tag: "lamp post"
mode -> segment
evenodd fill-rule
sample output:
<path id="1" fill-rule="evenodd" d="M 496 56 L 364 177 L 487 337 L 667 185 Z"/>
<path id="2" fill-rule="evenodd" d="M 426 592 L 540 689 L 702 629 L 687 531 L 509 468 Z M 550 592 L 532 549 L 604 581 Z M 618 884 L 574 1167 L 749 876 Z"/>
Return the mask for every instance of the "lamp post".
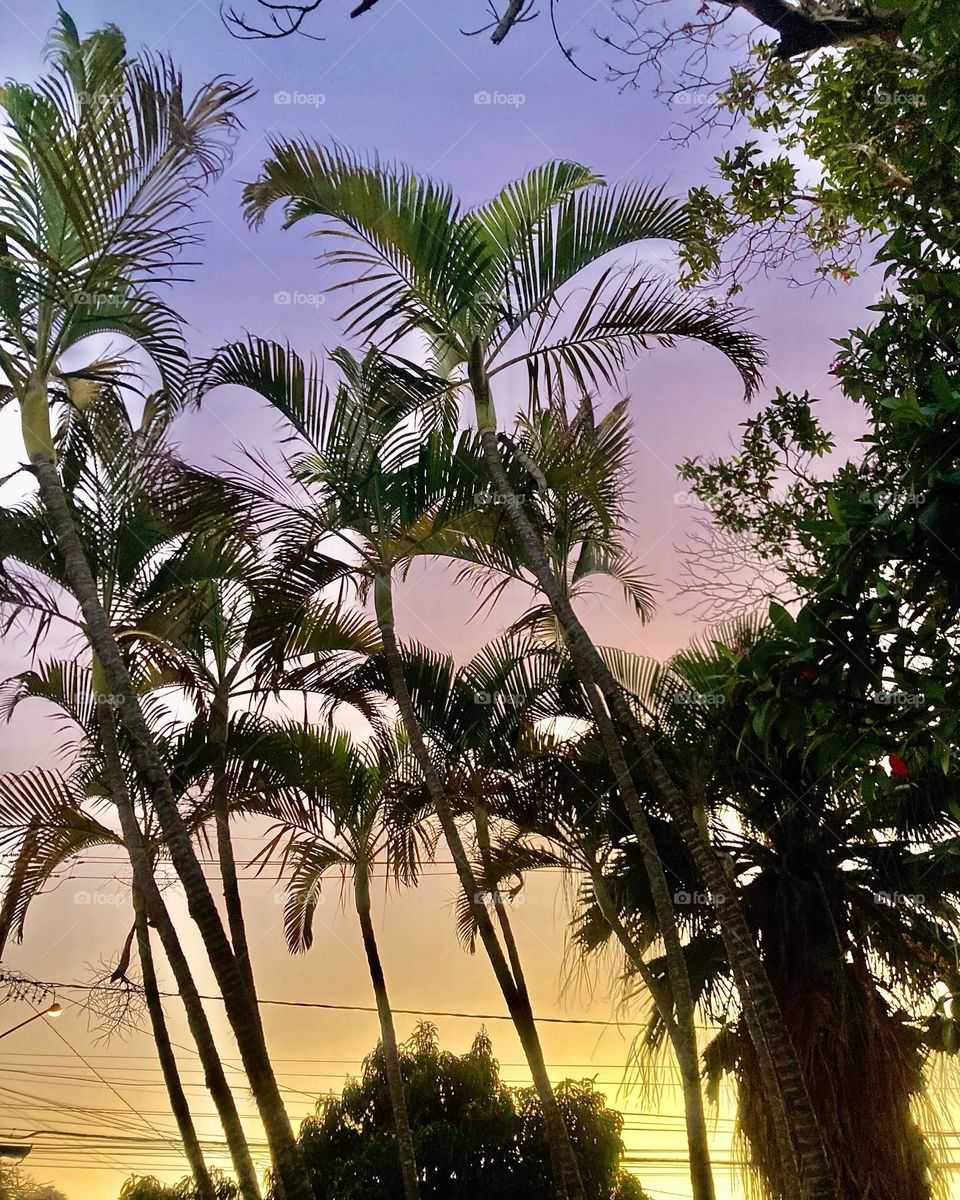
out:
<path id="1" fill-rule="evenodd" d="M 59 1003 L 54 1002 L 46 1009 L 36 1013 L 32 1016 L 12 1027 L 0 1033 L 0 1039 L 4 1038 L 36 1020 L 42 1017 L 46 1017 L 52 1019 L 56 1019 L 61 1015 L 63 1010 Z"/>
<path id="2" fill-rule="evenodd" d="M 30 1153 L 33 1148 L 32 1144 L 21 1145 L 5 1144 L 0 1144 L 0 1158 L 20 1162 Z"/>
<path id="3" fill-rule="evenodd" d="M 34 1014 L 30 1017 L 14 1026 L 0 1033 L 0 1039 L 4 1038 L 36 1020 L 45 1017 L 51 1019 L 57 1019 L 62 1013 L 62 1008 L 59 1003 L 55 1002 L 45 1009 Z M 6 1159 L 19 1162 L 26 1158 L 33 1148 L 33 1144 L 20 1144 L 20 1145 L 0 1143 L 0 1159 Z"/>

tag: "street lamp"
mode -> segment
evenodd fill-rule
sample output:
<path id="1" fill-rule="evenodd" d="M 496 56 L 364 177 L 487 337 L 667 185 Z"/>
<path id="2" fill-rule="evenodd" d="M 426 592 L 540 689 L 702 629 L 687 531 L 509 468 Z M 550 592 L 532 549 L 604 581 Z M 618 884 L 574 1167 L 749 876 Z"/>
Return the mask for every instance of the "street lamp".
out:
<path id="1" fill-rule="evenodd" d="M 0 1158 L 7 1159 L 17 1162 L 23 1161 L 33 1148 L 33 1144 L 22 1145 L 0 1144 Z"/>
<path id="2" fill-rule="evenodd" d="M 13 1033 L 43 1016 L 52 1019 L 58 1018 L 62 1013 L 62 1006 L 58 1003 L 54 1002 L 47 1009 L 40 1011 L 23 1021 L 1 1033 L 0 1038 L 1 1039 Z"/>

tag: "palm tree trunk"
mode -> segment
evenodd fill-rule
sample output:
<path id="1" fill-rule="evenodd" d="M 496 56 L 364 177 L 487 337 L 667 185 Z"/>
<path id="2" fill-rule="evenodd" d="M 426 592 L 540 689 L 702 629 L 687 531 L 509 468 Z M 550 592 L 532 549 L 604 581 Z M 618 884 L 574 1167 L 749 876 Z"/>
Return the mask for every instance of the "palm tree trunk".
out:
<path id="1" fill-rule="evenodd" d="M 526 1004 L 531 1005 L 524 972 L 513 930 L 502 898 L 493 881 L 491 868 L 489 826 L 489 815 L 485 806 L 478 802 L 475 806 L 475 824 L 478 846 L 489 892 L 491 896 L 512 972 L 521 998 Z"/>
<path id="2" fill-rule="evenodd" d="M 135 884 L 132 890 L 136 937 L 147 1009 L 169 1102 L 192 1174 L 197 1194 L 200 1200 L 216 1200 L 216 1192 L 206 1164 L 184 1089 L 167 1027 L 155 969 L 144 900 Z"/>
<path id="3" fill-rule="evenodd" d="M 211 705 L 210 726 L 210 739 L 215 756 L 213 792 L 213 802 L 218 860 L 221 871 L 224 898 L 230 935 L 238 966 L 245 979 L 253 1003 L 257 1005 L 257 996 L 246 930 L 230 827 L 230 807 L 228 769 L 229 679 L 218 690 Z"/>
<path id="4" fill-rule="evenodd" d="M 470 350 L 469 377 L 474 397 L 479 436 L 492 487 L 498 494 L 530 567 L 560 623 L 574 664 L 585 687 L 595 680 L 617 724 L 626 733 L 640 763 L 675 824 L 707 889 L 712 893 L 721 930 L 740 994 L 752 1041 L 761 1057 L 770 1049 L 785 1103 L 779 1104 L 776 1091 L 766 1097 L 780 1127 L 792 1130 L 802 1176 L 790 1178 L 789 1162 L 784 1163 L 784 1178 L 790 1180 L 789 1200 L 836 1200 L 837 1189 L 806 1083 L 780 1009 L 736 895 L 734 881 L 728 878 L 712 845 L 701 834 L 688 803 L 667 772 L 648 737 L 572 607 L 552 569 L 535 530 L 513 492 L 497 445 L 495 412 L 480 343 L 476 340 Z"/>
<path id="5" fill-rule="evenodd" d="M 260 1200 L 259 1184 L 246 1137 L 207 1017 L 178 935 L 153 874 L 145 841 L 125 781 L 113 717 L 106 705 L 100 703 L 98 716 L 104 755 L 106 784 L 116 803 L 124 845 L 130 859 L 134 880 L 135 907 L 139 896 L 148 923 L 156 929 L 175 980 L 204 1072 L 205 1084 L 216 1106 L 243 1200 Z M 148 953 L 153 971 L 153 961 L 148 942 Z"/>
<path id="6" fill-rule="evenodd" d="M 681 1074 L 693 1200 L 716 1200 L 701 1089 L 694 1003 L 688 970 L 669 885 L 649 822 L 640 802 L 619 740 L 602 698 L 592 680 L 585 689 L 604 747 L 613 766 L 619 792 L 625 804 L 639 845 L 664 946 L 671 996 L 662 996 L 657 1008 L 665 1018 L 664 1003 L 672 1018 L 668 1027 Z M 600 906 L 609 922 L 611 915 Z"/>
<path id="7" fill-rule="evenodd" d="M 638 947 L 623 924 L 601 873 L 591 871 L 591 880 L 598 907 L 654 1001 L 676 1055 L 681 1082 L 693 1200 L 713 1200 L 715 1193 L 700 1078 L 700 1069 L 695 1030 L 685 1029 L 679 1007 L 650 969 Z"/>
<path id="8" fill-rule="evenodd" d="M 44 507 L 64 563 L 67 580 L 84 617 L 90 643 L 110 691 L 117 698 L 121 720 L 129 736 L 137 772 L 152 801 L 175 869 L 184 887 L 189 911 L 199 930 L 231 1024 L 263 1125 L 277 1178 L 284 1192 L 284 1200 L 314 1200 L 312 1187 L 276 1081 L 256 1006 L 252 1003 L 185 824 L 177 808 L 169 778 L 155 746 L 100 599 L 94 579 L 68 505 L 51 450 L 46 449 L 33 426 L 38 413 L 37 393 L 47 394 L 45 380 L 33 385 L 26 409 L 30 424 L 24 423 L 24 439 Z"/>
<path id="9" fill-rule="evenodd" d="M 368 878 L 366 865 L 358 864 L 355 869 L 355 900 L 367 962 L 376 998 L 387 1081 L 393 1115 L 405 1200 L 419 1200 L 420 1195 L 414 1146 L 405 1095 L 393 1016 L 372 920 Z"/>
<path id="10" fill-rule="evenodd" d="M 529 1000 L 522 995 L 505 956 L 481 896 L 481 890 L 463 844 L 452 809 L 429 752 L 407 687 L 395 631 L 390 571 L 378 572 L 375 582 L 375 606 L 389 676 L 401 717 L 451 853 L 462 889 L 469 903 L 474 907 L 478 930 L 526 1057 L 542 1108 L 545 1132 L 551 1156 L 558 1195 L 569 1200 L 584 1200 L 583 1186 L 572 1144 L 548 1072 Z"/>

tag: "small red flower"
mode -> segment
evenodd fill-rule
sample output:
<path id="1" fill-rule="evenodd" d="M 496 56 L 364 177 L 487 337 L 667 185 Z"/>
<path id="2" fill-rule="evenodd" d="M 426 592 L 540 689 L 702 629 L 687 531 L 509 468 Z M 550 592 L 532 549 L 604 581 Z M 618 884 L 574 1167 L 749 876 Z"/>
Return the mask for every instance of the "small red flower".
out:
<path id="1" fill-rule="evenodd" d="M 892 753 L 887 756 L 889 766 L 892 774 L 902 778 L 909 778 L 910 773 L 908 768 L 904 761 L 895 753 Z"/>

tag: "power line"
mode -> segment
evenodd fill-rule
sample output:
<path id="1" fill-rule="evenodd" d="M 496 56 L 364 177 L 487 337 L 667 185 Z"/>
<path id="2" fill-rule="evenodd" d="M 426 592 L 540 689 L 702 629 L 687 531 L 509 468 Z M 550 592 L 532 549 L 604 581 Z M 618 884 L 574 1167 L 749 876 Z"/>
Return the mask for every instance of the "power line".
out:
<path id="1" fill-rule="evenodd" d="M 258 998 L 258 1005 L 320 1010 L 358 1012 L 377 1014 L 376 1006 L 311 1001 Z M 506 1013 L 496 1014 L 446 1010 L 431 1010 L 393 1007 L 393 1012 L 400 1015 L 430 1017 L 465 1019 L 477 1021 L 513 1021 L 512 1017 Z M 648 1029 L 648 1022 L 541 1016 L 536 1018 L 537 1024 L 554 1024 L 614 1028 L 627 1028 Z M 98 992 L 102 994 L 124 993 L 124 989 L 105 986 L 53 981 L 31 980 L 38 986 L 53 991 L 69 991 Z M 223 1003 L 223 996 L 206 994 L 199 997 L 203 1001 Z M 179 992 L 162 992 L 160 996 L 170 999 L 180 999 Z M 709 1027 L 703 1025 L 702 1030 L 711 1031 Z"/>

